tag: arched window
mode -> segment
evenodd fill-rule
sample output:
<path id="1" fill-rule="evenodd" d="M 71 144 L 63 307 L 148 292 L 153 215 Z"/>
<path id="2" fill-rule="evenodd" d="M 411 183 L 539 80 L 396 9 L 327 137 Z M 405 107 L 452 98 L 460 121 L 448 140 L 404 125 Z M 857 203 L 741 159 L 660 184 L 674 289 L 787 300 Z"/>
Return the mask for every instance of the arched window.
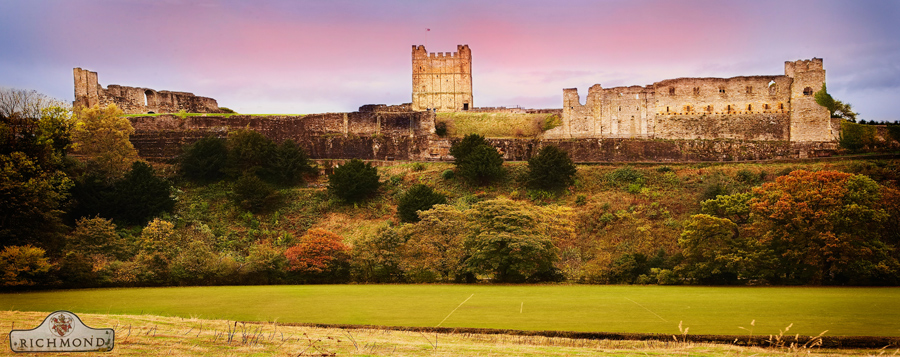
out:
<path id="1" fill-rule="evenodd" d="M 805 96 L 809 96 L 813 95 L 813 91 L 812 88 L 808 87 L 806 87 L 805 89 L 804 87 L 803 93 Z"/>
<path id="2" fill-rule="evenodd" d="M 144 105 L 150 107 L 148 106 L 155 105 L 155 103 L 156 105 L 153 91 L 149 90 L 145 90 L 144 95 Z"/>

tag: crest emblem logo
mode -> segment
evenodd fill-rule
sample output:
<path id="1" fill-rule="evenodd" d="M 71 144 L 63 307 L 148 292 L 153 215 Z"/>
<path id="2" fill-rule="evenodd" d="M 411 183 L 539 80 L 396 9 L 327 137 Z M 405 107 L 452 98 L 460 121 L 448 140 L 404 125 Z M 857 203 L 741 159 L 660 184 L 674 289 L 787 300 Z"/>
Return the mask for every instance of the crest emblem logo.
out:
<path id="1" fill-rule="evenodd" d="M 64 313 L 60 313 L 50 318 L 50 329 L 53 334 L 62 337 L 69 335 L 73 330 L 72 322 L 73 318 Z"/>

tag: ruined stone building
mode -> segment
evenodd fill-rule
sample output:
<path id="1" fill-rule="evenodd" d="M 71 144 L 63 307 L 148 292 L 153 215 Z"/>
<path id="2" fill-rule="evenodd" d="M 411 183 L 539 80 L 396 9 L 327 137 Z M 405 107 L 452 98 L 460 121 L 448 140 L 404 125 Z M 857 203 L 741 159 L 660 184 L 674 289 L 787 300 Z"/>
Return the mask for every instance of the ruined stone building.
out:
<path id="1" fill-rule="evenodd" d="M 581 104 L 577 88 L 564 89 L 562 125 L 544 133 L 544 138 L 634 138 L 657 139 L 735 139 L 757 141 L 828 142 L 838 140 L 839 122 L 831 119 L 829 111 L 815 102 L 814 93 L 822 88 L 825 78 L 822 59 L 814 58 L 810 60 L 785 61 L 785 75 L 745 76 L 729 78 L 680 78 L 661 81 L 647 86 L 616 87 L 604 89 L 598 83 L 589 89 L 585 104 Z"/>
<path id="2" fill-rule="evenodd" d="M 446 52 L 428 53 L 424 46 L 412 45 L 412 52 L 412 110 L 417 111 L 432 109 L 441 112 L 463 111 L 473 108 L 471 58 L 471 52 L 468 45 L 457 45 L 457 52 L 450 53 Z"/>
<path id="3" fill-rule="evenodd" d="M 95 105 L 106 106 L 110 104 L 115 104 L 127 114 L 158 113 L 175 113 L 182 110 L 192 113 L 220 113 L 219 107 L 215 99 L 197 96 L 191 93 L 184 92 L 156 91 L 152 89 L 110 85 L 105 89 L 99 84 L 97 72 L 93 72 L 79 68 L 74 68 L 75 100 L 73 104 L 75 107 L 84 106 L 91 107 Z"/>

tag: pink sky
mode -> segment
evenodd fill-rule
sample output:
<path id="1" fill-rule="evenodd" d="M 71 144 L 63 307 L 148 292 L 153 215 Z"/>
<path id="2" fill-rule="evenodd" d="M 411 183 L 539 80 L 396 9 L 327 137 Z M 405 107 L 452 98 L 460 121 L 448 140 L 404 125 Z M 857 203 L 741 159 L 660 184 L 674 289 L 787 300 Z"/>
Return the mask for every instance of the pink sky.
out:
<path id="1" fill-rule="evenodd" d="M 563 88 L 578 87 L 582 95 L 596 82 L 606 87 L 649 84 L 668 78 L 783 74 L 783 61 L 823 57 L 830 91 L 836 98 L 852 103 L 865 119 L 898 120 L 891 105 L 900 97 L 900 1 L 664 1 L 660 0 L 560 1 L 310 1 L 52 0 L 30 1 L 0 0 L 0 86 L 34 89 L 65 100 L 73 100 L 72 67 L 80 67 L 99 72 L 100 83 L 183 91 L 215 98 L 220 104 L 244 113 L 309 113 L 352 110 L 370 103 L 397 104 L 410 101 L 411 81 L 410 49 L 413 44 L 425 44 L 429 52 L 453 52 L 458 44 L 468 44 L 472 51 L 475 106 L 561 107 Z"/>

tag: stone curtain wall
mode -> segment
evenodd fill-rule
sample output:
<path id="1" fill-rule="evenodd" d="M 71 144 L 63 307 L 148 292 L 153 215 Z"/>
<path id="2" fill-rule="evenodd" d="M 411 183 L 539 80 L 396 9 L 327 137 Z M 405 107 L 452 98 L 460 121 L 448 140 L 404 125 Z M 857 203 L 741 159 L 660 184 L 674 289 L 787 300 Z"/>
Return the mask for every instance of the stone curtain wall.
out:
<path id="1" fill-rule="evenodd" d="M 765 76 L 747 76 L 728 78 L 683 78 L 660 81 L 646 87 L 636 86 L 604 89 L 598 84 L 590 88 L 583 105 L 575 88 L 563 89 L 563 125 L 545 133 L 544 138 L 552 139 L 575 138 L 650 138 L 673 139 L 728 139 L 805 142 L 832 142 L 837 140 L 838 132 L 826 109 L 815 103 L 813 92 L 820 90 L 826 76 L 820 59 L 785 62 L 785 75 Z"/>
<path id="2" fill-rule="evenodd" d="M 412 110 L 421 111 L 432 109 L 442 112 L 468 110 L 473 108 L 471 58 L 471 52 L 468 45 L 457 45 L 457 52 L 450 53 L 446 52 L 428 53 L 424 46 L 412 45 Z"/>
<path id="3" fill-rule="evenodd" d="M 84 106 L 89 107 L 96 105 L 103 107 L 109 104 L 115 104 L 127 114 L 162 113 L 175 113 L 182 110 L 192 113 L 220 113 L 219 108 L 215 99 L 197 96 L 191 93 L 183 92 L 161 91 L 145 88 L 129 87 L 117 85 L 110 85 L 105 89 L 99 84 L 97 73 L 74 67 L 75 100 L 74 107 Z"/>
<path id="4" fill-rule="evenodd" d="M 207 136 L 226 137 L 229 131 L 247 128 L 257 131 L 276 141 L 291 139 L 302 145 L 313 159 L 326 160 L 343 160 L 355 158 L 369 160 L 450 161 L 449 148 L 456 139 L 439 138 L 433 135 L 434 112 L 383 113 L 375 112 L 355 112 L 351 113 L 331 113 L 301 116 L 205 116 L 180 118 L 173 115 L 129 118 L 136 130 L 130 139 L 143 159 L 164 160 L 177 156 L 182 146 Z M 836 148 L 835 143 L 794 143 L 787 141 L 707 140 L 678 140 L 607 138 L 554 140 L 544 139 L 488 139 L 508 160 L 525 161 L 544 145 L 555 145 L 569 152 L 576 162 L 658 162 L 758 160 L 822 156 L 829 156 Z"/>

